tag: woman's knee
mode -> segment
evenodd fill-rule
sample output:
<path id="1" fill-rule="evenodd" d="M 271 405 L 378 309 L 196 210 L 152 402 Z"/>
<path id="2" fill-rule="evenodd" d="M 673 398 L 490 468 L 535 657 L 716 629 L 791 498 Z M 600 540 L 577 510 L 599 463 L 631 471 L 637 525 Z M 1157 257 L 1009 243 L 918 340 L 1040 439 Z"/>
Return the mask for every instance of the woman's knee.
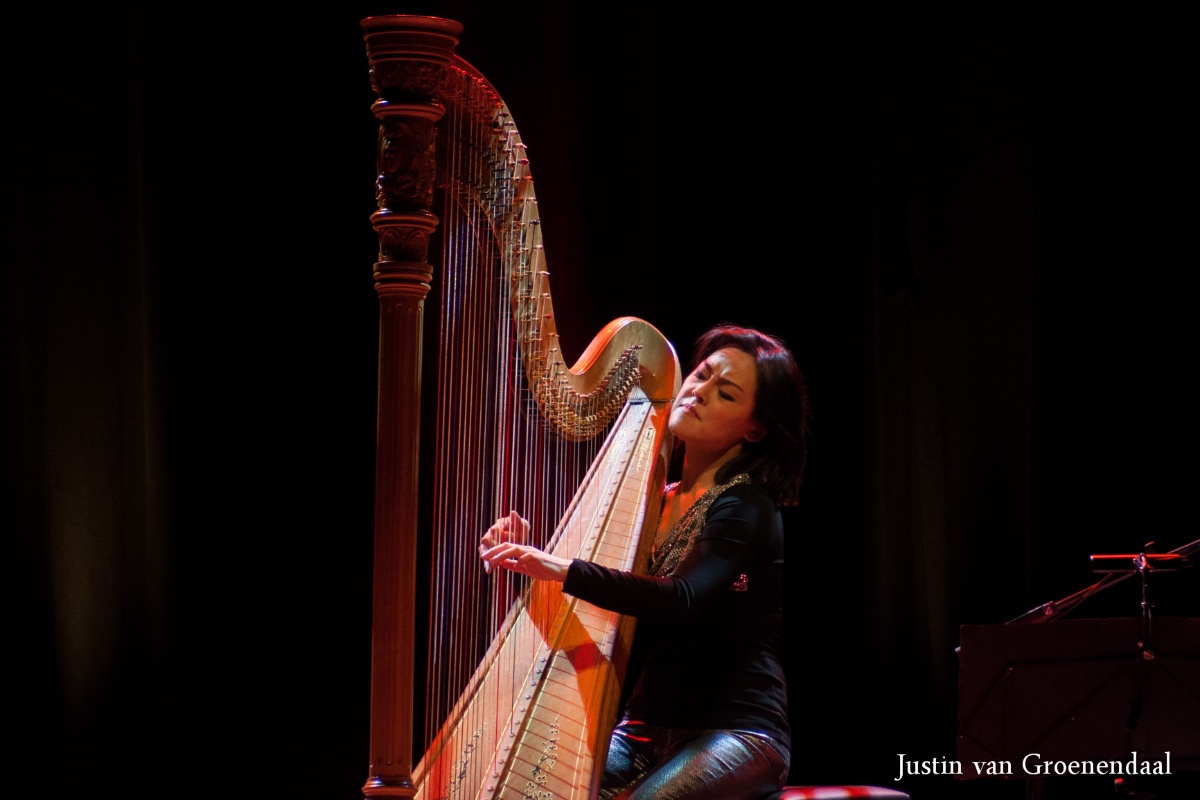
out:
<path id="1" fill-rule="evenodd" d="M 788 755 L 784 750 L 765 737 L 734 731 L 712 731 L 703 733 L 678 747 L 661 763 L 654 768 L 629 796 L 629 800 L 736 800 L 740 798 L 758 798 L 777 790 L 786 778 Z"/>

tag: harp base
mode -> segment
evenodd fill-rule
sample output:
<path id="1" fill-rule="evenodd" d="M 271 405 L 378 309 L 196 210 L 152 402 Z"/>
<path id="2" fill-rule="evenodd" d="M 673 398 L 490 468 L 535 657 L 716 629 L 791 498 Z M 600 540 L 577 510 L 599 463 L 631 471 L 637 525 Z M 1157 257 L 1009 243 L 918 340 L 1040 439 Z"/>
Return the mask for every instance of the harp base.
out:
<path id="1" fill-rule="evenodd" d="M 413 798 L 416 793 L 416 788 L 410 779 L 392 779 L 390 780 L 376 777 L 368 780 L 362 789 L 364 798 Z"/>

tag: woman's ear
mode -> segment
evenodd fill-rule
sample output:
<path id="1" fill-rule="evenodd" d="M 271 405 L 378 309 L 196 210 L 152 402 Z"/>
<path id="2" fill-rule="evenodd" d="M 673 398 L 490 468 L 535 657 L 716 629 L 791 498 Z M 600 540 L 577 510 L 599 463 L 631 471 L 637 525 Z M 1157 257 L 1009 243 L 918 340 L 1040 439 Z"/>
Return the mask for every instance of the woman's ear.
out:
<path id="1" fill-rule="evenodd" d="M 765 438 L 766 432 L 763 426 L 759 422 L 754 422 L 752 426 L 745 436 L 745 440 L 750 443 L 756 443 L 763 440 Z"/>

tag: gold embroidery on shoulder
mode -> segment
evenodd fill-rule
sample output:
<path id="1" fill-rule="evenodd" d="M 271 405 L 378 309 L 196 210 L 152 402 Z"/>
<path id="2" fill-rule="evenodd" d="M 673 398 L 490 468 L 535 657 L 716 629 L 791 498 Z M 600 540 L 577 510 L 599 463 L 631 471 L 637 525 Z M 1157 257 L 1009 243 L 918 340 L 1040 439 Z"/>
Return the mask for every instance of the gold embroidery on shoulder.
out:
<path id="1" fill-rule="evenodd" d="M 708 510 L 714 501 L 731 487 L 750 482 L 748 473 L 741 473 L 724 484 L 715 486 L 707 491 L 687 509 L 661 543 L 652 549 L 649 570 L 651 576 L 664 576 L 670 574 L 688 552 L 704 526 Z"/>

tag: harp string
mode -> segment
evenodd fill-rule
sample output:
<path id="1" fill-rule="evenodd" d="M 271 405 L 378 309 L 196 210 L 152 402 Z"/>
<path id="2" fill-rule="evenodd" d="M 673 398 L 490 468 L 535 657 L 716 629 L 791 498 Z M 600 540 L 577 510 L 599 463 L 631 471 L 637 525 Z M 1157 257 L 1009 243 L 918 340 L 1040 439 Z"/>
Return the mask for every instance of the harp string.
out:
<path id="1" fill-rule="evenodd" d="M 429 632 L 426 666 L 424 749 L 451 714 L 512 609 L 528 589 L 528 580 L 507 570 L 485 576 L 475 552 L 480 534 L 498 517 L 515 508 L 530 519 L 534 546 L 546 547 L 603 442 L 603 424 L 588 438 L 561 437 L 546 418 L 530 385 L 530 375 L 546 375 L 550 392 L 569 404 L 570 388 L 557 383 L 565 368 L 557 349 L 537 205 L 525 147 L 505 107 L 483 82 L 463 70 L 452 70 L 442 134 L 445 169 L 442 188 L 443 263 L 438 275 L 439 338 L 434 462 L 435 499 L 431 513 Z M 492 718 L 465 720 L 466 730 L 495 729 L 506 723 L 503 701 L 474 704 L 470 713 Z M 487 762 L 463 757 L 451 766 L 464 776 L 439 776 L 437 783 L 476 785 Z M 497 694 L 515 692 L 512 686 L 494 689 Z"/>

